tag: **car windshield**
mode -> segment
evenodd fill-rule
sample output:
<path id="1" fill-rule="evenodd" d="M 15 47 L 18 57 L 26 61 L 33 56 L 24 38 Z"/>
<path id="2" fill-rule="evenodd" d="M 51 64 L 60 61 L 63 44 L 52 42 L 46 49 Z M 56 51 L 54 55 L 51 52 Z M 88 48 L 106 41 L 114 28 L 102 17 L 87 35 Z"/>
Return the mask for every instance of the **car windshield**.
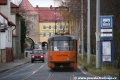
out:
<path id="1" fill-rule="evenodd" d="M 33 54 L 39 54 L 43 53 L 43 50 L 35 50 L 34 49 Z"/>

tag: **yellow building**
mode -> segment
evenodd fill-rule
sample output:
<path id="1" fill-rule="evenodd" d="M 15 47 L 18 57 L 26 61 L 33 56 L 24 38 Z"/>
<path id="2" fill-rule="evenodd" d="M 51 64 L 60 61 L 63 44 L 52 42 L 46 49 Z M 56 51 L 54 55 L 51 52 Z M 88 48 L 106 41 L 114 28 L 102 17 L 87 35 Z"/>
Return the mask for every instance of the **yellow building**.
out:
<path id="1" fill-rule="evenodd" d="M 51 37 L 49 36 L 54 35 L 55 30 L 54 32 L 55 28 L 54 30 L 55 23 L 53 22 L 41 22 L 40 24 L 39 22 L 39 27 L 40 31 L 39 29 L 40 33 L 40 40 L 39 38 L 40 41 L 38 42 L 47 42 L 48 37 Z"/>
<path id="2" fill-rule="evenodd" d="M 40 33 L 40 42 L 47 42 L 47 40 L 50 36 L 55 35 L 55 26 L 56 24 L 56 33 L 58 34 L 63 32 L 63 30 L 64 30 L 62 25 L 63 25 L 65 24 L 60 24 L 60 22 L 58 22 L 55 24 L 55 22 L 41 22 L 40 24 L 39 22 L 39 27 L 40 31 L 39 29 Z"/>
<path id="3" fill-rule="evenodd" d="M 39 41 L 40 43 L 47 42 L 48 38 L 53 35 L 55 35 L 56 32 L 57 34 L 65 31 L 66 29 L 66 25 L 64 20 L 59 11 L 55 11 L 54 9 L 52 10 L 48 7 L 39 7 L 39 21 L 40 19 L 39 27 L 40 37 Z M 56 30 L 55 28 L 56 25 Z"/>

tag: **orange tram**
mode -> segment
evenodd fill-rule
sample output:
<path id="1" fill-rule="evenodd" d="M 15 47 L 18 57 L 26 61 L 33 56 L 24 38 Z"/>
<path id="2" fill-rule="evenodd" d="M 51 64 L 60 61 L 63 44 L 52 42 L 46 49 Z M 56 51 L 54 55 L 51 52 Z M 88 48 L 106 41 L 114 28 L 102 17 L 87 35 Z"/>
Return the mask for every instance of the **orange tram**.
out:
<path id="1" fill-rule="evenodd" d="M 56 68 L 60 68 L 67 67 L 74 69 L 77 68 L 77 38 L 75 36 L 67 35 L 53 35 L 55 36 L 51 36 L 48 40 L 48 67 L 52 69 Z"/>

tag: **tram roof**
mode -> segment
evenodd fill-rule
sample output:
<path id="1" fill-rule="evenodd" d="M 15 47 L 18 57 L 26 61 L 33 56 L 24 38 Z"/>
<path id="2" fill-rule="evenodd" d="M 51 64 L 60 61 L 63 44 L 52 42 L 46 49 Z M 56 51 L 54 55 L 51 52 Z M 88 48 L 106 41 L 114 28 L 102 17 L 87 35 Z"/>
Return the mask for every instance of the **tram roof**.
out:
<path id="1" fill-rule="evenodd" d="M 53 39 L 51 38 L 59 37 L 63 36 L 72 38 L 73 39 L 77 40 L 77 38 L 75 36 L 71 35 L 54 35 L 52 36 L 51 36 L 47 39 Z"/>

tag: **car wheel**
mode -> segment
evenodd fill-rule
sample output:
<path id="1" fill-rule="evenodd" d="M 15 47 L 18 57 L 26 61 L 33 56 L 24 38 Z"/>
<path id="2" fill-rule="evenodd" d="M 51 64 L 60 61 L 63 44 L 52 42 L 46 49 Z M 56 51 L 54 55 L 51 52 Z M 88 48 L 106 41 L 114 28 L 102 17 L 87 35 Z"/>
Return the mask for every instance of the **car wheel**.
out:
<path id="1" fill-rule="evenodd" d="M 33 59 L 32 61 L 31 59 L 31 63 L 34 63 Z"/>
<path id="2" fill-rule="evenodd" d="M 44 59 L 43 62 L 44 64 Z"/>

